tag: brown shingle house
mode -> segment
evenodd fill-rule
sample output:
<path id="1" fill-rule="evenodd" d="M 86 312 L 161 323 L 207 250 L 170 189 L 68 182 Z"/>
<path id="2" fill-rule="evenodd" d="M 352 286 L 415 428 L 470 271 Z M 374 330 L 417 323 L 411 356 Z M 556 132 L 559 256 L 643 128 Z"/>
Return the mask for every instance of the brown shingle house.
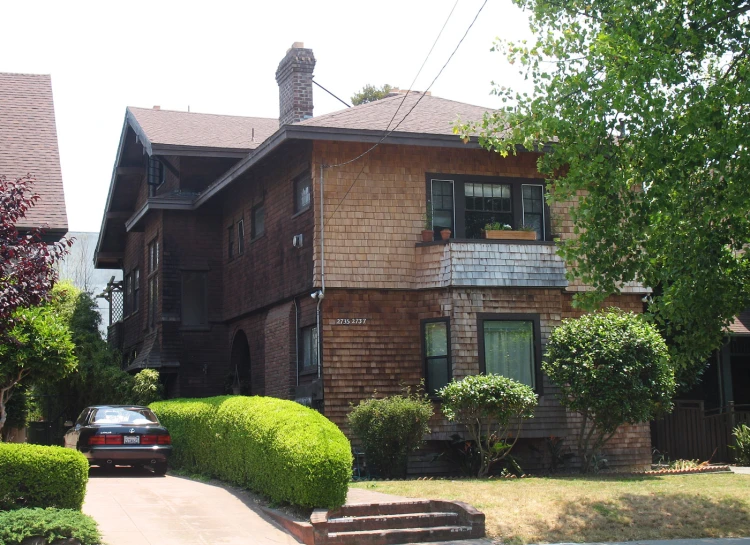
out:
<path id="1" fill-rule="evenodd" d="M 236 391 L 289 398 L 314 406 L 345 429 L 349 405 L 374 393 L 387 394 L 424 379 L 430 392 L 449 380 L 480 372 L 506 373 L 535 387 L 541 400 L 535 419 L 525 426 L 522 437 L 530 444 L 528 466 L 544 464 L 544 439 L 552 435 L 574 437 L 578 421 L 560 407 L 539 365 L 550 330 L 565 317 L 577 315 L 570 302 L 579 286 L 569 285 L 552 239 L 573 235 L 565 206 L 548 207 L 543 200 L 544 181 L 536 170 L 536 153 L 505 158 L 480 148 L 475 140 L 465 144 L 451 132 L 455 119 L 479 119 L 486 109 L 419 93 L 401 94 L 325 116 L 313 117 L 312 90 L 313 52 L 296 43 L 279 64 L 280 120 L 222 116 L 127 108 L 96 255 L 96 266 L 123 268 L 123 313 L 110 328 L 110 339 L 123 351 L 127 370 L 154 367 L 162 372 L 169 396 L 201 396 Z M 651 462 L 648 425 L 625 428 L 608 449 L 613 466 L 643 466 Z M 486 240 L 478 237 L 488 221 L 530 226 L 535 240 Z M 640 312 L 643 288 L 631 285 L 612 303 Z M 444 440 L 457 431 L 437 413 L 431 439 Z M 435 241 L 421 242 L 425 211 L 431 210 Z M 447 241 L 436 234 L 446 227 L 453 232 Z"/>
<path id="2" fill-rule="evenodd" d="M 34 228 L 44 228 L 43 237 L 48 242 L 58 241 L 67 231 L 67 219 L 60 164 L 51 81 L 50 75 L 0 73 L 0 174 L 11 180 L 30 174 L 35 180 L 32 190 L 41 197 L 17 226 L 22 231 Z"/>

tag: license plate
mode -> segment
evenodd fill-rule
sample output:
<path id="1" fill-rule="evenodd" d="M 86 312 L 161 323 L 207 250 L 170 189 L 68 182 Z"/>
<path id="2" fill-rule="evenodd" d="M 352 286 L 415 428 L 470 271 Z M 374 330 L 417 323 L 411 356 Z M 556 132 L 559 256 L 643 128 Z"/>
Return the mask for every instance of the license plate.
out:
<path id="1" fill-rule="evenodd" d="M 138 436 L 124 436 L 124 444 L 140 444 L 140 437 Z"/>

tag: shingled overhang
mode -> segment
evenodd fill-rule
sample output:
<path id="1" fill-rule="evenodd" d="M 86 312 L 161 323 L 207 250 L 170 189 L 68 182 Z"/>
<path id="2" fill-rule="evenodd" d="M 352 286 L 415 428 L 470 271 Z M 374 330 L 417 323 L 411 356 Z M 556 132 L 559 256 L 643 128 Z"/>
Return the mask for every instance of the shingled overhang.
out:
<path id="1" fill-rule="evenodd" d="M 25 217 L 16 224 L 19 231 L 27 231 L 34 228 L 42 228 L 44 241 L 51 242 L 59 240 L 68 231 L 68 226 L 59 155 L 51 81 L 51 76 L 45 75 L 0 73 L 0 174 L 11 180 L 30 175 L 35 179 L 31 190 L 40 197 L 35 206 L 28 210 Z"/>
<path id="2" fill-rule="evenodd" d="M 251 153 L 278 128 L 278 121 L 274 119 L 206 114 L 128 107 L 125 115 L 94 259 L 97 268 L 120 268 L 125 244 L 126 223 L 140 211 L 135 209 L 138 189 L 146 174 L 147 156 L 163 157 L 172 156 L 210 157 L 241 159 Z M 189 209 L 196 196 L 195 194 L 179 194 L 148 198 L 148 206 L 152 209 Z"/>
<path id="3" fill-rule="evenodd" d="M 195 210 L 210 200 L 244 173 L 291 141 L 330 141 L 453 148 L 480 148 L 475 135 L 465 142 L 452 131 L 458 121 L 479 121 L 489 109 L 413 92 L 407 96 L 399 95 L 284 126 L 265 134 L 255 129 L 253 147 L 245 149 L 198 146 L 191 139 L 189 126 L 172 127 L 161 125 L 157 128 L 147 124 L 156 118 L 161 122 L 181 122 L 180 117 L 163 118 L 158 114 L 167 112 L 128 108 L 117 157 L 95 260 L 97 267 L 115 267 L 122 258 L 126 233 L 136 229 L 152 210 Z M 152 197 L 137 210 L 132 210 L 135 194 L 128 200 L 118 192 L 120 187 L 128 187 L 127 176 L 144 175 L 145 169 L 141 166 L 137 173 L 125 165 L 124 157 L 127 152 L 130 140 L 141 142 L 146 153 L 158 155 L 208 155 L 215 153 L 237 152 L 242 158 L 226 172 L 198 194 L 184 194 L 168 197 Z M 240 126 L 231 142 L 242 142 L 242 130 Z M 244 135 L 246 143 L 251 130 L 247 128 Z M 205 115 L 170 112 L 189 116 Z M 157 134 L 159 141 L 152 141 Z"/>

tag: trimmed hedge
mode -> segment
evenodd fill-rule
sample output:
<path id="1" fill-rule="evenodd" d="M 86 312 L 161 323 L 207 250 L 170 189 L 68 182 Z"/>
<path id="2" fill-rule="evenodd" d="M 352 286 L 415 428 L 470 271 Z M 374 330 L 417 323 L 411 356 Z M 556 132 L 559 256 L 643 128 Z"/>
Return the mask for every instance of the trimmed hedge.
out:
<path id="1" fill-rule="evenodd" d="M 52 543 L 53 541 L 73 538 L 79 540 L 82 545 L 95 545 L 101 543 L 101 536 L 98 530 L 96 522 L 90 517 L 76 510 L 50 508 L 46 509 L 36 508 L 29 508 L 4 512 L 0 512 L 0 545 L 20 545 L 25 538 L 36 537 L 44 537 L 47 543 Z"/>
<path id="2" fill-rule="evenodd" d="M 351 474 L 352 460 L 350 442 L 333 423 L 316 411 L 291 401 L 265 397 L 223 396 L 203 399 L 179 399 L 152 403 L 150 407 L 169 430 L 173 440 L 173 453 L 169 461 L 173 467 L 207 475 L 260 492 L 274 501 L 309 507 L 335 508 L 344 504 Z"/>
<path id="3" fill-rule="evenodd" d="M 0 510 L 7 510 L 25 507 L 51 507 L 80 510 L 84 499 L 90 464 L 80 452 L 60 447 L 7 443 L 0 443 Z"/>

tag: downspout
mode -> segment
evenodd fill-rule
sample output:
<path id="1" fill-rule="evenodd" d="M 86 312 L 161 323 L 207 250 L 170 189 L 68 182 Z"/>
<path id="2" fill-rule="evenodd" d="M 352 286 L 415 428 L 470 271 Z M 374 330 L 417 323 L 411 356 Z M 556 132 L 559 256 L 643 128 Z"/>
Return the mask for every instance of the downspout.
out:
<path id="1" fill-rule="evenodd" d="M 316 346 L 317 356 L 317 378 L 321 379 L 321 355 L 320 347 L 322 342 L 320 312 L 320 306 L 325 294 L 325 266 L 324 243 L 324 166 L 321 161 L 320 170 L 320 237 L 321 259 L 321 288 L 318 293 L 317 300 L 316 316 L 317 326 L 317 342 Z"/>
<path id="2" fill-rule="evenodd" d="M 297 297 L 294 297 L 295 317 L 295 344 L 296 364 L 296 368 L 295 372 L 296 376 L 296 386 L 299 386 L 299 377 L 300 373 L 299 368 L 299 312 L 298 308 Z"/>

